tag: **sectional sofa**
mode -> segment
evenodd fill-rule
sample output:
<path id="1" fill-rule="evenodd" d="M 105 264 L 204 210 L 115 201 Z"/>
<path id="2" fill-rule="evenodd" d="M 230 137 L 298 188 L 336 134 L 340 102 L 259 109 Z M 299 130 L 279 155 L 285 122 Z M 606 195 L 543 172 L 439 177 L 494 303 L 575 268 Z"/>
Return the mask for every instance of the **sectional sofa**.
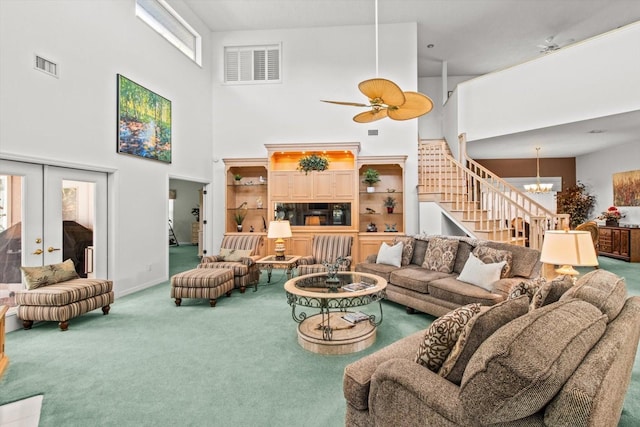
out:
<path id="1" fill-rule="evenodd" d="M 541 266 L 539 251 L 525 247 L 459 236 L 416 235 L 395 237 L 394 243 L 403 242 L 403 251 L 401 259 L 396 265 L 380 262 L 378 253 L 371 255 L 362 263 L 356 264 L 355 271 L 375 274 L 385 278 L 388 283 L 386 291 L 388 300 L 404 305 L 409 312 L 416 310 L 436 316 L 440 316 L 459 306 L 477 302 L 483 305 L 490 306 L 505 300 L 511 288 L 526 279 L 530 279 L 540 275 Z M 486 263 L 496 263 L 502 261 L 506 264 L 497 280 L 485 283 L 471 284 L 458 279 L 472 253 Z M 471 274 L 478 278 L 480 274 Z"/>
<path id="2" fill-rule="evenodd" d="M 539 287 L 535 294 L 543 297 L 530 299 L 524 295 L 478 310 L 473 304 L 461 307 L 435 320 L 429 329 L 412 334 L 345 367 L 343 390 L 347 403 L 346 426 L 473 426 L 486 425 L 519 426 L 617 426 L 631 377 L 640 334 L 640 296 L 627 297 L 624 279 L 604 270 L 595 270 L 579 278 L 576 286 L 550 282 Z M 434 358 L 428 368 L 420 362 L 427 354 L 441 354 L 444 348 L 448 352 L 438 365 Z M 465 311 L 473 310 L 467 321 L 460 322 Z M 431 353 L 423 350 L 431 345 Z"/>

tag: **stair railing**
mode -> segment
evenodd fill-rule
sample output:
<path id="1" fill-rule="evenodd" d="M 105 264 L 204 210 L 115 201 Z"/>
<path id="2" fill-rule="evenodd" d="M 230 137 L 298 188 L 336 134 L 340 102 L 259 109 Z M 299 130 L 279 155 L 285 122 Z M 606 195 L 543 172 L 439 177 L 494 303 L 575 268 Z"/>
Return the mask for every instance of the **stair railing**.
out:
<path id="1" fill-rule="evenodd" d="M 438 193 L 440 202 L 447 203 L 449 209 L 462 213 L 463 221 L 472 221 L 478 235 L 482 234 L 492 240 L 508 241 L 515 244 L 524 245 L 528 241 L 530 247 L 540 249 L 544 230 L 568 224 L 568 215 L 557 215 L 550 212 L 533 200 L 522 194 L 517 189 L 467 157 L 465 152 L 465 158 L 472 167 L 468 168 L 453 158 L 445 140 L 422 140 L 419 144 L 418 154 L 419 180 L 419 192 Z"/>

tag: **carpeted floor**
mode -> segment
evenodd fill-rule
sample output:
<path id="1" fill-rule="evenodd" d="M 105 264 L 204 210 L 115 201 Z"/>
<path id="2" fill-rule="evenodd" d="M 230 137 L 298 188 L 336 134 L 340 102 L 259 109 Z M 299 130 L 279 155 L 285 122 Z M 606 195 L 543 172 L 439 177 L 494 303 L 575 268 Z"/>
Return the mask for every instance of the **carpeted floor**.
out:
<path id="1" fill-rule="evenodd" d="M 7 333 L 6 352 L 12 361 L 0 383 L 0 404 L 39 394 L 44 395 L 40 426 L 344 426 L 345 403 L 342 393 L 342 373 L 345 365 L 428 325 L 434 318 L 425 314 L 407 315 L 403 307 L 389 302 L 384 302 L 384 322 L 380 327 L 375 345 L 359 353 L 337 356 L 324 356 L 308 352 L 297 345 L 296 328 L 283 289 L 284 277 L 282 270 L 274 270 L 271 284 L 267 285 L 264 273 L 257 293 L 249 290 L 244 294 L 234 291 L 230 298 L 222 297 L 215 308 L 210 308 L 206 300 L 183 300 L 182 307 L 176 307 L 169 295 L 169 281 L 115 301 L 109 315 L 104 317 L 99 309 L 71 321 L 69 331 L 59 332 L 54 322 L 36 324 L 32 330 Z M 637 357 L 632 382 L 619 426 L 640 425 L 640 364 Z M 639 266 L 600 257 L 601 267 L 626 277 L 630 294 L 640 294 Z M 195 246 L 171 247 L 171 274 L 191 268 L 198 262 Z"/>

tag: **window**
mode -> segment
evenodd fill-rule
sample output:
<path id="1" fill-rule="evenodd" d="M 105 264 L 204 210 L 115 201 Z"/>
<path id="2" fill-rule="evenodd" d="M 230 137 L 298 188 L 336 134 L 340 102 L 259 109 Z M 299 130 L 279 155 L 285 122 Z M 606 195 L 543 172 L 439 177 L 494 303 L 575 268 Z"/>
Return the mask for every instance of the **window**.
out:
<path id="1" fill-rule="evenodd" d="M 277 44 L 272 45 L 252 46 L 231 46 L 225 47 L 225 83 L 273 83 L 281 81 L 280 70 L 281 66 L 280 59 L 281 46 Z"/>
<path id="2" fill-rule="evenodd" d="M 136 0 L 136 15 L 191 59 L 199 65 L 201 65 L 201 36 L 164 0 Z"/>

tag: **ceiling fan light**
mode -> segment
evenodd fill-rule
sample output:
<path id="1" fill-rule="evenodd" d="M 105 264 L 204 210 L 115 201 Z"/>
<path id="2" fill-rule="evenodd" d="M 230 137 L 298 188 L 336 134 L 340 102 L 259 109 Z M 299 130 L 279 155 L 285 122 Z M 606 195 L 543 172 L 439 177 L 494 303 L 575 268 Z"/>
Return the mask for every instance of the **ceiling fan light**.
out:
<path id="1" fill-rule="evenodd" d="M 363 81 L 358 85 L 361 92 L 371 100 L 380 99 L 387 105 L 399 106 L 404 104 L 406 100 L 405 95 L 398 85 L 388 79 L 376 78 Z"/>

